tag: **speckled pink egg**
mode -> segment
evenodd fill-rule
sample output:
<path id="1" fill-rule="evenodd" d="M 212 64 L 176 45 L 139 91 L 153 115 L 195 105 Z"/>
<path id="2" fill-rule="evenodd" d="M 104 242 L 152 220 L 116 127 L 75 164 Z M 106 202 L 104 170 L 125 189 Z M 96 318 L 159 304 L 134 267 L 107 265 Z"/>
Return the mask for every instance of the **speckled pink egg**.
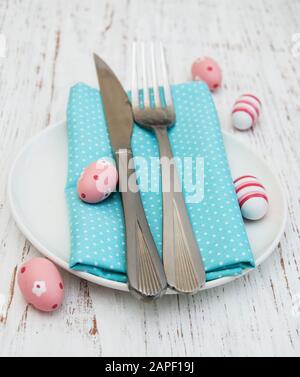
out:
<path id="1" fill-rule="evenodd" d="M 117 170 L 113 161 L 109 159 L 100 159 L 100 160 L 89 165 L 83 172 L 78 182 L 77 188 L 80 199 L 87 203 L 92 204 L 99 203 L 108 198 L 116 189 L 118 181 L 118 174 Z"/>
<path id="2" fill-rule="evenodd" d="M 196 60 L 192 67 L 192 76 L 194 81 L 204 81 L 208 85 L 209 89 L 213 92 L 220 88 L 222 83 L 222 71 L 220 67 L 217 62 L 213 59 L 208 57 L 204 57 Z"/>
<path id="3" fill-rule="evenodd" d="M 60 308 L 62 304 L 64 296 L 64 284 L 61 276 L 58 270 L 54 264 L 45 258 L 35 258 L 23 265 L 18 272 L 18 281 L 20 289 L 26 301 L 31 305 L 37 309 L 44 312 L 52 312 Z"/>

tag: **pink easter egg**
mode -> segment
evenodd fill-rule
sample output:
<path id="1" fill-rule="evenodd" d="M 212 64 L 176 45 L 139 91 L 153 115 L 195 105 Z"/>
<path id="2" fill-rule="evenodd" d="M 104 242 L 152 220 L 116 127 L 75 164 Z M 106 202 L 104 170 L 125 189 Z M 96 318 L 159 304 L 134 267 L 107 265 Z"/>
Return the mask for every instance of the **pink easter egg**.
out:
<path id="1" fill-rule="evenodd" d="M 233 126 L 239 130 L 243 131 L 247 130 L 256 125 L 261 114 L 262 108 L 262 104 L 258 97 L 251 94 L 244 94 L 235 102 L 232 113 Z"/>
<path id="2" fill-rule="evenodd" d="M 116 189 L 118 181 L 118 173 L 114 163 L 112 160 L 106 159 L 103 158 L 89 165 L 83 172 L 78 182 L 77 189 L 80 199 L 87 203 L 92 204 L 99 203 L 108 198 Z"/>
<path id="3" fill-rule="evenodd" d="M 262 184 L 255 176 L 250 175 L 246 175 L 239 178 L 234 181 L 235 188 L 239 203 L 243 217 L 246 219 L 254 221 L 260 220 L 265 217 L 269 209 L 269 201 L 265 187 Z"/>
<path id="4" fill-rule="evenodd" d="M 222 71 L 220 67 L 216 61 L 211 58 L 207 57 L 203 57 L 196 60 L 192 67 L 192 76 L 194 81 L 198 81 L 202 80 L 208 85 L 209 89 L 213 92 L 220 88 L 222 83 Z"/>
<path id="5" fill-rule="evenodd" d="M 58 270 L 54 264 L 45 258 L 35 258 L 23 265 L 18 272 L 18 281 L 20 289 L 26 301 L 31 305 L 37 309 L 44 312 L 52 312 L 60 308 L 62 304 L 64 296 L 64 284 L 61 276 Z"/>

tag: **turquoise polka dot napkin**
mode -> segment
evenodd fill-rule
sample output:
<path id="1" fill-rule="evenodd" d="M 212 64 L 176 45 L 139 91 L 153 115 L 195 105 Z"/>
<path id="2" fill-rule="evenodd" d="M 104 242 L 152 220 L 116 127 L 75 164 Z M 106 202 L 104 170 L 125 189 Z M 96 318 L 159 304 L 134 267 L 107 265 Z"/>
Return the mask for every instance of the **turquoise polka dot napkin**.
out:
<path id="1" fill-rule="evenodd" d="M 197 190 L 202 200 L 187 204 L 194 231 L 204 260 L 208 281 L 230 276 L 237 276 L 245 270 L 256 266 L 248 240 L 237 200 L 225 151 L 217 113 L 210 93 L 206 85 L 201 83 L 188 83 L 174 86 L 172 90 L 176 109 L 177 123 L 169 132 L 174 154 L 182 159 L 188 157 L 201 161 L 205 179 L 197 181 Z M 86 272 L 108 279 L 120 282 L 126 282 L 126 261 L 123 216 L 120 196 L 117 192 L 100 205 L 87 205 L 78 198 L 76 188 L 78 179 L 82 171 L 86 166 L 102 157 L 113 157 L 111 149 L 100 95 L 98 91 L 84 84 L 78 84 L 71 89 L 67 115 L 69 154 L 69 167 L 66 194 L 69 212 L 71 235 L 71 252 L 70 265 L 73 270 Z M 148 220 L 158 249 L 162 253 L 162 197 L 159 191 L 147 192 L 143 189 L 142 198 Z M 132 142 L 133 152 L 136 157 L 143 157 L 149 162 L 159 155 L 156 139 L 153 133 L 135 126 Z M 160 179 L 154 175 L 152 184 L 160 189 Z M 143 176 L 143 166 L 137 166 L 138 173 Z M 188 193 L 184 191 L 186 200 L 191 201 Z"/>

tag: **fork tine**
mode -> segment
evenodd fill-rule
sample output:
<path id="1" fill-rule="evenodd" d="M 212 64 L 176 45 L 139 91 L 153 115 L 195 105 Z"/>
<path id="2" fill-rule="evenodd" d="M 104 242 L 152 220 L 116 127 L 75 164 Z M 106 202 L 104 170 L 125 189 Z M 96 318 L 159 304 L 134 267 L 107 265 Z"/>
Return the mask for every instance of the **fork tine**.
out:
<path id="1" fill-rule="evenodd" d="M 152 79 L 152 86 L 154 93 L 154 104 L 157 108 L 158 107 L 161 105 L 160 97 L 159 88 L 157 77 L 157 73 L 156 68 L 157 67 L 156 60 L 155 45 L 153 41 L 151 44 L 151 53 Z"/>
<path id="2" fill-rule="evenodd" d="M 139 94 L 137 78 L 137 44 L 138 43 L 134 42 L 132 48 L 132 81 L 131 85 L 132 99 L 132 104 L 133 108 L 138 108 L 139 106 Z"/>
<path id="3" fill-rule="evenodd" d="M 142 62 L 142 69 L 143 83 L 143 87 L 144 105 L 146 107 L 150 107 L 150 95 L 148 83 L 146 60 L 145 43 L 143 43 L 145 42 L 141 43 Z"/>
<path id="4" fill-rule="evenodd" d="M 165 54 L 165 50 L 163 45 L 160 41 L 160 51 L 162 66 L 163 83 L 164 93 L 167 107 L 168 106 L 173 106 L 173 99 L 171 91 L 171 89 L 168 77 L 166 59 Z"/>

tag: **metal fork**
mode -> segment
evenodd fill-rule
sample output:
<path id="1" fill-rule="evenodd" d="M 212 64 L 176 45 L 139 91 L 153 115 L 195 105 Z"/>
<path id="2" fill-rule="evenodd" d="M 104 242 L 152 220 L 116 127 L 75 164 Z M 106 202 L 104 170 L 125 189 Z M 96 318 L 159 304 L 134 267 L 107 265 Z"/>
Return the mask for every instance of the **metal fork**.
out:
<path id="1" fill-rule="evenodd" d="M 179 188 L 180 184 L 168 135 L 168 128 L 173 127 L 176 121 L 176 117 L 171 90 L 168 79 L 167 68 L 164 49 L 162 45 L 156 46 L 153 42 L 147 50 L 145 43 L 133 43 L 132 79 L 132 104 L 135 121 L 139 126 L 149 129 L 155 132 L 159 145 L 160 150 L 163 196 L 163 261 L 169 287 L 180 293 L 193 294 L 199 291 L 204 285 L 206 281 L 205 272 L 201 256 L 190 221 L 182 192 Z M 165 101 L 163 101 L 160 94 L 160 87 L 158 83 L 158 59 L 157 52 L 159 48 L 161 74 Z M 143 104 L 141 105 L 139 85 L 140 74 L 142 74 L 143 96 Z M 151 100 L 151 90 L 153 90 L 154 104 Z M 140 60 L 137 53 L 138 48 L 140 52 Z M 150 65 L 146 55 L 150 56 Z M 163 163 L 167 160 L 171 163 Z"/>

